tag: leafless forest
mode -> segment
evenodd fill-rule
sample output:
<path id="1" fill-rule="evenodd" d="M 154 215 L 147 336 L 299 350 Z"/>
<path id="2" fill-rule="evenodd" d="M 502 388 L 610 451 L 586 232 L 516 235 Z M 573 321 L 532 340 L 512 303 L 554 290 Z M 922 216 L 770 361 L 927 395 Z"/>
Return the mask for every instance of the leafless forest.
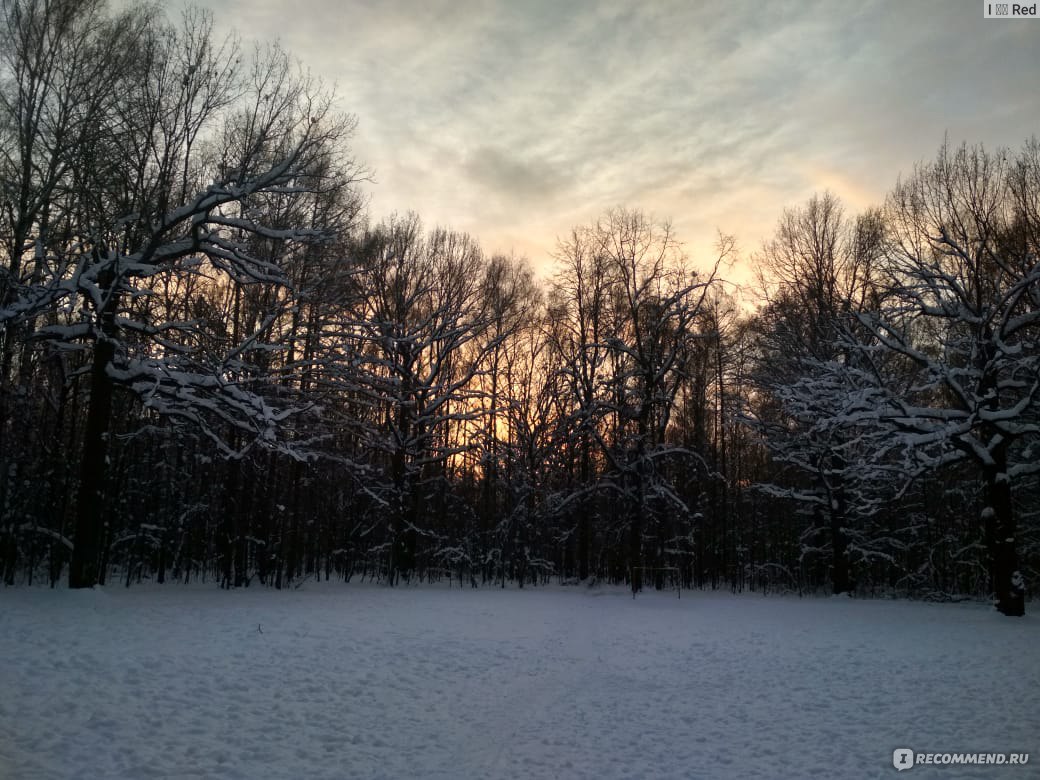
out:
<path id="1" fill-rule="evenodd" d="M 722 236 L 716 258 L 688 257 L 666 221 L 627 205 L 561 235 L 549 274 L 537 277 L 525 258 L 486 255 L 475 239 L 408 214 L 370 217 L 360 189 L 368 169 L 352 155 L 349 94 L 338 98 L 276 45 L 252 51 L 214 35 L 210 18 L 197 11 L 174 23 L 138 8 L 116 14 L 94 0 L 3 0 L 0 49 L 0 567 L 5 584 L 214 581 L 229 587 L 289 587 L 305 578 L 376 579 L 391 584 L 451 579 L 468 587 L 599 580 L 648 587 L 755 589 L 948 599 L 992 595 L 1005 615 L 1023 614 L 1027 584 L 1040 574 L 1040 142 L 1005 151 L 951 141 L 902 176 L 878 208 L 852 215 L 828 192 L 779 212 L 775 236 L 740 257 L 762 277 L 753 306 L 724 277 L 736 248 Z"/>

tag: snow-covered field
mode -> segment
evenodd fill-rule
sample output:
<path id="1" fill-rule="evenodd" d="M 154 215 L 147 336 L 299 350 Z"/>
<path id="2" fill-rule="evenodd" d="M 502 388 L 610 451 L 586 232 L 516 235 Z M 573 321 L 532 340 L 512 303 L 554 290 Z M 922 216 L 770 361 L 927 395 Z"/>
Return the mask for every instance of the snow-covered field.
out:
<path id="1" fill-rule="evenodd" d="M 1040 777 L 1040 621 L 1004 618 L 988 607 L 698 593 L 649 593 L 634 601 L 623 589 L 450 590 L 436 587 L 395 588 L 339 583 L 279 592 L 257 588 L 231 592 L 193 585 L 83 591 L 0 589 L 0 778 L 395 778 L 563 778 Z M 919 751 L 1024 751 L 1032 754 L 1026 767 L 917 768 L 898 776 L 892 766 L 892 750 L 903 746 Z"/>

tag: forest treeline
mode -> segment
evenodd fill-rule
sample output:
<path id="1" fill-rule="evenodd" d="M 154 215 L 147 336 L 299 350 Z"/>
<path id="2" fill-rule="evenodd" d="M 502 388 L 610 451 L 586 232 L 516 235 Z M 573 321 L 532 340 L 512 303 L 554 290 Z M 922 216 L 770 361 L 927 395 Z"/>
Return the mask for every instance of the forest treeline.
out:
<path id="1" fill-rule="evenodd" d="M 249 50 L 215 36 L 208 15 L 191 10 L 176 25 L 142 7 L 113 13 L 97 0 L 2 0 L 0 74 L 0 569 L 5 583 L 213 582 L 284 587 L 309 577 L 370 578 L 392 583 L 446 579 L 475 584 L 610 581 L 640 587 L 698 587 L 898 595 L 939 599 L 992 595 L 1005 614 L 1022 614 L 1027 583 L 1040 569 L 1040 144 L 1033 138 L 1016 151 L 947 145 L 900 180 L 880 207 L 850 216 L 829 192 L 782 212 L 774 236 L 751 258 L 762 279 L 755 310 L 738 304 L 722 273 L 735 249 L 725 237 L 711 261 L 689 259 L 668 224 L 635 209 L 615 209 L 559 239 L 551 274 L 539 280 L 523 258 L 485 254 L 473 238 L 406 214 L 371 220 L 359 187 L 368 173 L 349 151 L 354 118 L 338 113 L 332 94 L 276 45 Z"/>

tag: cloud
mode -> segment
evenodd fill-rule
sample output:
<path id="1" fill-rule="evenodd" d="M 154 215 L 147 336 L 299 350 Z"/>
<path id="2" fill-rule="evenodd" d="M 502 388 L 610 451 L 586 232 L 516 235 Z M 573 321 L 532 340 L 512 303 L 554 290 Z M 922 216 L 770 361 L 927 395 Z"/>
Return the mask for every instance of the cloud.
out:
<path id="1" fill-rule="evenodd" d="M 622 0 L 313 0 L 207 0 L 219 22 L 262 40 L 277 37 L 316 72 L 338 83 L 344 106 L 360 118 L 355 153 L 377 172 L 371 198 L 376 215 L 413 208 L 427 220 L 476 233 L 490 251 L 526 250 L 537 260 L 551 253 L 557 235 L 615 205 L 626 204 L 669 217 L 694 252 L 709 253 L 717 228 L 733 233 L 751 250 L 771 232 L 782 209 L 827 186 L 847 199 L 850 211 L 877 200 L 916 160 L 932 156 L 947 131 L 952 140 L 1017 145 L 1035 130 L 1040 53 L 1032 23 L 984 20 L 977 3 L 924 0 L 910 4 L 883 2 L 782 2 L 661 0 L 640 4 Z"/>
<path id="2" fill-rule="evenodd" d="M 507 207 L 530 202 L 548 202 L 553 200 L 564 186 L 566 179 L 564 170 L 543 160 L 535 159 L 528 155 L 511 153 L 502 149 L 488 146 L 480 146 L 470 152 L 460 172 L 476 185 L 482 187 L 487 195 L 494 198 L 501 198 Z"/>

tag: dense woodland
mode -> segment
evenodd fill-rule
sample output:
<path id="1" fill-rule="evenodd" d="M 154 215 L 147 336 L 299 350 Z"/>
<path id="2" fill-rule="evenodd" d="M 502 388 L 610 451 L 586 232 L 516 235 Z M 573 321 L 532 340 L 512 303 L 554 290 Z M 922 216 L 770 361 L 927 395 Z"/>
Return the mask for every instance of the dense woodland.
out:
<path id="1" fill-rule="evenodd" d="M 349 151 L 354 120 L 323 85 L 276 45 L 250 51 L 214 35 L 208 15 L 193 11 L 174 23 L 142 7 L 115 13 L 96 0 L 3 0 L 0 49 L 0 567 L 5 584 L 211 581 L 226 586 L 292 586 L 308 578 L 373 579 L 393 585 L 442 579 L 475 586 L 607 581 L 642 588 L 718 588 L 950 598 L 994 596 L 1004 614 L 1022 614 L 1026 587 L 1040 572 L 1040 143 L 1030 139 L 1018 151 L 946 144 L 899 180 L 879 208 L 851 216 L 829 192 L 782 212 L 773 238 L 747 257 L 762 279 L 752 308 L 724 278 L 736 248 L 723 236 L 715 258 L 689 258 L 667 223 L 633 208 L 618 208 L 560 238 L 549 274 L 539 279 L 524 258 L 486 255 L 473 238 L 401 213 L 378 221 L 367 213 L 361 187 L 369 172 Z"/>

